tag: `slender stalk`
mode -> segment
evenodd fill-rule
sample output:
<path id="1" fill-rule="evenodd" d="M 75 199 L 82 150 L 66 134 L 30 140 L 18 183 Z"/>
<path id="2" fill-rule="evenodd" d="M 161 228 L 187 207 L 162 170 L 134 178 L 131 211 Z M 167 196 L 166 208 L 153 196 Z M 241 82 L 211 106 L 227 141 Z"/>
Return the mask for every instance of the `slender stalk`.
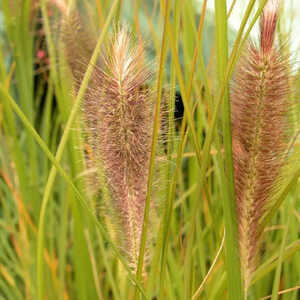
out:
<path id="1" fill-rule="evenodd" d="M 144 218 L 141 239 L 138 264 L 137 271 L 137 280 L 141 281 L 142 272 L 143 268 L 143 263 L 147 236 L 147 232 L 149 221 L 150 202 L 151 196 L 152 185 L 154 168 L 154 162 L 156 154 L 157 143 L 158 133 L 160 114 L 161 98 L 162 92 L 162 84 L 166 51 L 166 27 L 169 11 L 169 1 L 165 0 L 166 8 L 164 18 L 164 28 L 162 40 L 159 69 L 157 83 L 157 94 L 155 110 L 153 131 L 152 136 L 152 141 L 149 171 L 147 187 L 147 194 L 144 214 Z M 138 299 L 138 294 L 136 289 L 136 299 Z"/>
<path id="2" fill-rule="evenodd" d="M 215 266 L 218 259 L 222 251 L 225 239 L 225 230 L 223 236 L 221 243 L 220 248 L 219 248 L 215 257 L 208 272 L 205 277 L 201 283 L 199 287 L 193 296 L 191 300 L 196 300 L 200 295 L 201 291 L 202 291 L 204 286 L 208 279 Z"/>
<path id="3" fill-rule="evenodd" d="M 224 160 L 225 168 L 221 170 L 223 185 L 225 188 L 223 203 L 224 217 L 224 221 L 226 230 L 225 251 L 226 258 L 227 280 L 229 296 L 229 299 L 242 299 L 242 281 L 240 259 L 238 249 L 238 237 L 237 216 L 237 212 L 235 204 L 234 175 L 233 169 L 232 150 L 231 123 L 231 117 L 229 97 L 229 87 L 227 83 L 225 87 L 223 102 L 222 120 L 224 145 Z M 218 69 L 219 87 L 225 80 L 225 74 L 228 61 L 228 49 L 227 26 L 227 14 L 226 1 L 215 0 L 215 13 L 216 25 L 217 47 L 217 65 Z"/>
<path id="4" fill-rule="evenodd" d="M 283 236 L 280 248 L 279 257 L 275 274 L 274 283 L 273 281 L 272 295 L 271 300 L 277 300 L 278 298 L 278 294 L 280 286 L 281 270 L 282 270 L 283 258 L 285 247 L 287 241 L 287 237 L 291 221 L 292 212 L 294 199 L 296 198 L 296 194 L 291 201 L 287 203 L 287 222 L 284 229 Z"/>

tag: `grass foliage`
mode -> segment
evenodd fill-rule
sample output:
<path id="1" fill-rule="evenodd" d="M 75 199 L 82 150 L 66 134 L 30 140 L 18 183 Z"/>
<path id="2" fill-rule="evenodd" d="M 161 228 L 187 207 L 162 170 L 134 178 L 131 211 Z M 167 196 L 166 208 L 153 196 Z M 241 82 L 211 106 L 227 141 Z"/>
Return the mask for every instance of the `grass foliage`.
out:
<path id="1" fill-rule="evenodd" d="M 266 71 L 261 71 L 255 61 L 258 50 L 245 51 L 250 37 L 259 45 L 259 35 L 252 29 L 259 20 L 267 1 L 245 1 L 244 13 L 237 31 L 230 27 L 230 17 L 237 1 L 215 0 L 215 11 L 207 9 L 207 1 L 185 0 L 86 0 L 82 1 L 68 0 L 1 0 L 0 13 L 0 300 L 37 299 L 79 300 L 108 299 L 230 299 L 272 299 L 299 300 L 300 249 L 299 130 L 299 95 L 300 71 L 295 63 L 298 53 L 292 53 L 286 41 L 294 27 L 286 28 L 286 19 L 291 17 L 281 1 L 275 42 L 277 51 L 269 61 L 261 56 Z M 257 149 L 263 149 L 264 154 L 248 153 L 251 173 L 234 178 L 244 170 L 246 163 L 236 172 L 236 161 L 240 162 L 255 129 Z M 255 86 L 265 84 L 261 77 L 274 69 L 267 88 L 273 102 L 280 98 L 280 104 L 268 105 L 267 93 L 255 95 Z M 266 28 L 268 39 L 260 42 L 271 52 L 273 37 Z M 258 105 L 264 105 L 260 117 L 266 125 L 260 129 L 256 116 Z M 250 198 L 257 185 L 265 198 Z M 244 196 L 241 186 L 248 179 L 250 192 Z M 184 106 L 182 118 L 176 119 L 179 113 L 179 98 Z M 231 116 L 249 123 L 232 123 Z M 259 172 L 264 173 L 265 182 L 259 182 Z M 255 82 L 248 83 L 251 74 L 257 76 Z M 246 142 L 242 151 L 236 140 Z M 283 112 L 285 117 L 284 128 L 280 126 Z M 272 6 L 277 0 L 269 0 L 267 7 Z M 273 107 L 272 114 L 268 114 L 268 107 Z M 260 104 L 251 103 L 255 97 Z M 275 93 L 271 88 L 275 80 Z M 245 133 L 251 137 L 244 141 Z M 284 102 L 288 107 L 279 107 Z"/>

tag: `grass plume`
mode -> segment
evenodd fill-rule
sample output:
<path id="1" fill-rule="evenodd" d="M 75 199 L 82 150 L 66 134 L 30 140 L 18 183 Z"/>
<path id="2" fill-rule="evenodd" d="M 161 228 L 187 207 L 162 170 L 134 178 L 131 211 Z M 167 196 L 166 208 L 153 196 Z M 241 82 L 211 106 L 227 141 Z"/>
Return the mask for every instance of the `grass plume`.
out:
<path id="1" fill-rule="evenodd" d="M 110 218 L 110 222 L 116 229 L 118 242 L 125 253 L 131 266 L 135 269 L 137 265 L 147 188 L 147 183 L 151 145 L 151 138 L 153 123 L 154 101 L 152 88 L 148 84 L 152 74 L 145 60 L 144 44 L 140 39 L 136 44 L 129 33 L 127 28 L 119 26 L 115 31 L 97 63 L 83 103 L 83 115 L 87 137 L 87 143 L 91 153 L 88 160 L 88 167 L 98 170 L 95 183 L 98 187 L 103 176 L 108 191 L 110 200 L 105 202 L 105 210 Z M 65 39 L 67 58 L 76 82 L 80 82 L 80 77 L 86 61 L 88 61 L 88 48 L 81 50 L 83 59 L 72 55 L 74 50 L 72 41 L 76 41 L 76 47 L 84 47 L 87 39 L 81 39 L 81 30 L 75 30 L 79 35 L 70 39 Z"/>
<path id="2" fill-rule="evenodd" d="M 264 213 L 271 199 L 273 190 L 276 185 L 280 185 L 280 175 L 283 163 L 283 156 L 287 147 L 288 134 L 287 130 L 289 103 L 288 97 L 290 92 L 290 69 L 288 57 L 284 55 L 282 50 L 275 46 L 275 32 L 279 6 L 279 1 L 270 0 L 266 5 L 260 20 L 260 45 L 255 45 L 252 41 L 248 44 L 246 49 L 241 57 L 236 70 L 231 91 L 232 122 L 233 153 L 235 172 L 235 178 L 236 200 L 238 212 L 240 254 L 245 288 L 247 291 L 259 254 L 259 242 L 261 238 L 258 228 Z"/>
<path id="3" fill-rule="evenodd" d="M 113 209 L 116 217 L 114 224 L 118 223 L 123 246 L 127 253 L 129 261 L 135 269 L 137 264 L 145 204 L 151 144 L 151 138 L 153 122 L 153 97 L 151 89 L 145 85 L 152 75 L 145 63 L 144 45 L 140 41 L 137 46 L 133 46 L 132 41 L 126 28 L 123 27 L 117 30 L 103 58 L 104 62 L 104 70 L 98 73 L 100 85 L 97 89 L 99 105 L 100 122 L 98 128 L 100 135 L 94 146 L 98 150 L 111 195 Z M 85 111 L 89 114 L 94 112 Z M 93 101 L 93 97 L 89 99 Z"/>

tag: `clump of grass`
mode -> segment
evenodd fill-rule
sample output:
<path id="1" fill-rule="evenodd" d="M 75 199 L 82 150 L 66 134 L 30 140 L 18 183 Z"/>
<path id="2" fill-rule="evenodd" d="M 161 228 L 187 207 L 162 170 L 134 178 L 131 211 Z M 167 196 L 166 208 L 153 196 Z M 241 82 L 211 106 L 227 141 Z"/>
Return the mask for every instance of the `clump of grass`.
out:
<path id="1" fill-rule="evenodd" d="M 235 74 L 231 91 L 232 122 L 233 151 L 235 174 L 236 201 L 238 212 L 240 254 L 245 290 L 248 289 L 259 255 L 261 233 L 259 229 L 262 218 L 272 198 L 273 190 L 282 183 L 281 170 L 284 163 L 283 159 L 288 145 L 288 120 L 290 85 L 290 71 L 289 60 L 282 50 L 275 46 L 275 32 L 279 6 L 279 0 L 270 0 L 265 7 L 260 22 L 260 46 L 250 42 L 239 61 Z"/>
<path id="2" fill-rule="evenodd" d="M 268 4 L 269 16 L 264 15 L 261 46 L 249 45 L 242 56 L 235 78 L 236 101 L 232 101 L 234 129 L 233 139 L 236 174 L 236 186 L 240 208 L 239 216 L 244 222 L 238 233 L 231 150 L 230 104 L 227 85 L 240 50 L 267 1 L 249 0 L 239 27 L 232 51 L 228 52 L 226 39 L 235 39 L 228 23 L 226 1 L 215 1 L 216 19 L 206 8 L 209 2 L 204 0 L 201 15 L 195 1 L 124 1 L 118 0 L 76 1 L 58 0 L 22 1 L 1 0 L 0 16 L 0 299 L 134 299 L 210 299 L 243 299 L 238 241 L 249 242 L 249 250 L 244 245 L 243 270 L 246 285 L 245 295 L 252 299 L 263 299 L 272 291 L 272 299 L 296 299 L 299 293 L 297 277 L 300 272 L 299 216 L 297 212 L 299 205 L 299 141 L 299 120 L 296 106 L 299 96 L 293 89 L 289 100 L 293 109 L 288 105 L 281 110 L 280 102 L 287 103 L 285 90 L 290 76 L 283 75 L 290 67 L 285 56 L 289 49 L 275 46 L 274 30 L 278 11 L 273 1 Z M 130 24 L 130 32 L 147 35 L 147 55 L 159 63 L 154 101 L 150 87 L 152 78 L 139 43 L 131 38 L 128 30 L 122 35 L 122 27 L 113 32 L 112 19 Z M 173 128 L 174 88 L 179 99 L 182 95 L 184 115 L 178 131 Z M 280 9 L 279 46 L 286 31 L 294 30 L 292 21 L 286 28 L 285 18 L 293 19 L 286 7 Z M 128 74 L 122 77 L 115 66 L 128 60 L 128 53 L 133 57 Z M 156 200 L 164 204 L 165 211 L 159 215 L 160 231 L 154 230 Z M 169 134 L 175 138 L 168 142 L 165 152 L 157 143 L 160 137 Z M 212 48 L 210 63 L 206 59 L 208 47 L 216 36 L 216 57 Z M 136 138 L 141 129 L 152 135 L 152 147 L 150 151 L 148 137 Z M 160 124 L 165 114 L 160 112 L 166 105 L 170 111 L 168 124 Z M 140 74 L 147 74 L 146 79 L 134 81 L 137 88 L 129 89 L 129 78 L 141 78 Z M 41 54 L 34 50 L 43 48 L 46 69 L 39 69 Z M 222 118 L 223 139 L 219 140 L 218 115 Z M 261 235 L 262 231 L 264 258 L 259 260 Z M 217 61 L 218 75 L 210 70 L 215 57 Z M 140 239 L 141 219 L 136 218 L 144 209 L 144 221 Z M 63 22 L 58 25 L 57 7 L 61 10 Z M 148 245 L 146 269 L 144 262 L 145 241 Z M 138 267 L 136 269 L 136 248 L 140 248 Z M 297 86 L 298 72 L 290 83 Z M 170 95 L 162 87 L 170 85 Z M 160 164 L 166 159 L 171 162 L 166 166 Z M 154 169 L 164 175 L 163 182 Z M 226 233 L 220 242 L 224 226 Z M 224 241 L 225 256 L 221 255 Z M 239 1 L 233 1 L 231 10 Z M 69 84 L 73 76 L 75 85 Z M 272 219 L 272 226 L 265 227 Z"/>

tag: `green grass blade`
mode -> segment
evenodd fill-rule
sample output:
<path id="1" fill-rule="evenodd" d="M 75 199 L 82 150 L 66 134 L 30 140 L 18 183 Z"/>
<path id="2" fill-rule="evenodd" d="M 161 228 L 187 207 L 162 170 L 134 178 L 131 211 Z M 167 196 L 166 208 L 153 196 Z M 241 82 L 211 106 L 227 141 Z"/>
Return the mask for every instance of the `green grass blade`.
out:
<path id="1" fill-rule="evenodd" d="M 154 169 L 154 165 L 156 153 L 157 145 L 158 133 L 160 116 L 160 112 L 162 92 L 162 84 L 164 68 L 167 46 L 166 41 L 166 30 L 167 22 L 169 14 L 169 2 L 170 1 L 166 0 L 165 6 L 164 23 L 164 29 L 162 38 L 162 42 L 159 67 L 157 83 L 157 94 L 155 110 L 153 131 L 152 136 L 152 140 L 150 162 L 148 179 L 147 188 L 147 194 L 145 206 L 143 226 L 142 229 L 141 242 L 140 247 L 138 264 L 137 271 L 137 279 L 140 283 L 141 280 L 146 243 L 148 226 L 149 222 L 149 215 L 152 185 Z M 136 292 L 136 299 L 138 299 L 138 295 Z"/>
<path id="2" fill-rule="evenodd" d="M 240 259 L 238 249 L 238 238 L 237 215 L 237 211 L 235 203 L 234 176 L 233 170 L 232 151 L 231 122 L 231 117 L 229 95 L 229 88 L 228 83 L 225 85 L 225 89 L 223 101 L 222 118 L 223 131 L 224 149 L 224 155 L 225 171 L 223 167 L 221 171 L 224 190 L 223 211 L 224 209 L 224 220 L 226 232 L 225 247 L 227 279 L 229 299 L 242 299 L 242 281 Z M 225 74 L 228 61 L 227 12 L 226 1 L 215 0 L 216 37 L 217 41 L 217 66 L 218 70 L 219 86 L 226 81 Z"/>

